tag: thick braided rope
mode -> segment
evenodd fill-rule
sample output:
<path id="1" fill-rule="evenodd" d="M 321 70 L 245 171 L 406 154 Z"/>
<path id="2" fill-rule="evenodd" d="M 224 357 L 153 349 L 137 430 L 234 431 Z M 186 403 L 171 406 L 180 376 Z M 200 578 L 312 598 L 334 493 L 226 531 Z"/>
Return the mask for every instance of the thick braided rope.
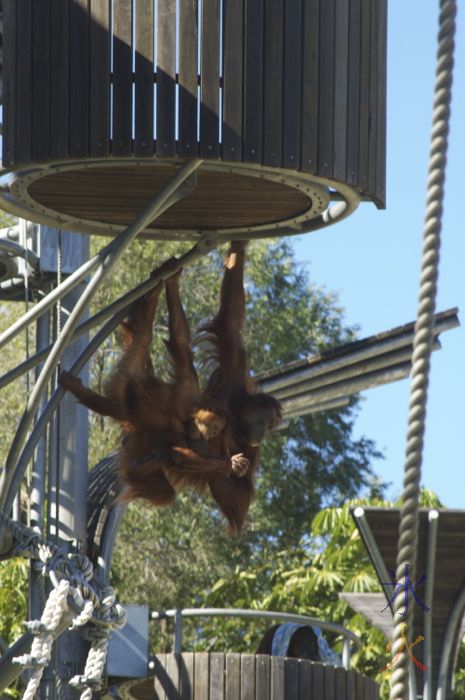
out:
<path id="1" fill-rule="evenodd" d="M 420 293 L 412 360 L 412 376 L 410 394 L 403 500 L 400 519 L 396 580 L 406 585 L 405 572 L 408 564 L 410 581 L 415 586 L 415 564 L 418 536 L 418 510 L 428 382 L 437 284 L 442 210 L 449 125 L 455 28 L 456 0 L 441 0 L 439 26 L 437 61 L 427 198 L 424 232 Z M 404 647 L 392 670 L 390 700 L 409 700 L 409 668 L 410 658 L 402 638 L 404 633 L 410 645 L 411 624 L 413 619 L 413 600 L 408 606 L 408 613 L 404 616 L 405 590 L 394 599 L 394 626 L 392 652 L 394 657 Z"/>
<path id="2" fill-rule="evenodd" d="M 19 657 L 15 657 L 13 661 L 27 667 L 33 667 L 34 670 L 30 678 L 25 692 L 23 696 L 23 700 L 33 700 L 38 690 L 40 684 L 44 669 L 50 662 L 53 643 L 53 631 L 58 627 L 64 614 L 68 610 L 67 599 L 70 585 L 68 581 L 62 580 L 57 589 L 52 589 L 44 609 L 37 632 L 32 645 L 30 654 Z"/>

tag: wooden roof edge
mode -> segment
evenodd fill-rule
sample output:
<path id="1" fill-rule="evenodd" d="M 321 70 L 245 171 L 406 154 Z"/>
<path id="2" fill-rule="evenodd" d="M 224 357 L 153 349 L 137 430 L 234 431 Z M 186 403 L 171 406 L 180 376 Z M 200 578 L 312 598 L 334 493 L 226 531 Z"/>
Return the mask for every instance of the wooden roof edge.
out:
<path id="1" fill-rule="evenodd" d="M 387 340 L 410 334 L 414 332 L 415 322 L 411 322 L 386 331 L 333 348 L 286 364 L 257 374 L 254 378 L 259 382 L 264 382 L 269 379 L 273 379 L 292 372 L 351 352 L 377 344 L 381 344 Z M 458 316 L 458 307 L 454 307 L 435 314 L 435 338 L 441 333 L 461 325 Z M 446 326 L 436 331 L 436 327 L 446 324 Z"/>

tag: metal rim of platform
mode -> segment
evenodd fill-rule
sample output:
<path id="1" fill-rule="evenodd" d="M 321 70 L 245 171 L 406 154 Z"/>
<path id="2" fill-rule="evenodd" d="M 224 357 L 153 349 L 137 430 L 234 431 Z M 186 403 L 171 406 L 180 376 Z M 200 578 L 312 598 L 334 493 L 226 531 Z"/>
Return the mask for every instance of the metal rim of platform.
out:
<path id="1" fill-rule="evenodd" d="M 267 180 L 295 190 L 308 198 L 310 206 L 304 211 L 272 223 L 210 229 L 191 228 L 185 229 L 158 228 L 150 223 L 139 237 L 157 240 L 197 240 L 206 234 L 217 241 L 235 239 L 264 238 L 285 235 L 296 235 L 319 229 L 348 217 L 359 205 L 362 196 L 354 188 L 344 183 L 300 172 L 243 163 L 203 161 L 201 168 L 208 172 L 220 172 Z M 16 170 L 4 171 L 0 178 L 0 206 L 11 214 L 43 224 L 88 234 L 103 235 L 116 235 L 125 229 L 125 225 L 114 224 L 96 220 L 69 216 L 58 210 L 47 207 L 35 200 L 29 193 L 29 187 L 42 178 L 55 174 L 86 171 L 96 168 L 160 166 L 180 166 L 186 161 L 179 159 L 167 159 L 108 158 L 87 160 L 79 159 L 71 161 L 27 165 Z"/>

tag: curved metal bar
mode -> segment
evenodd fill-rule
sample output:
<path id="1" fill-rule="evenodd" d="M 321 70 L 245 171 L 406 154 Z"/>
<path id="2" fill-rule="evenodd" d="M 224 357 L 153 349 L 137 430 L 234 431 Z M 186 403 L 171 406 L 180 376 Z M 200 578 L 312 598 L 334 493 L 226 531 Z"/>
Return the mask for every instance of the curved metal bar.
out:
<path id="1" fill-rule="evenodd" d="M 447 690 L 447 685 L 449 669 L 451 662 L 451 658 L 454 648 L 454 642 L 456 639 L 459 627 L 463 617 L 465 609 L 465 586 L 456 601 L 452 611 L 450 615 L 443 641 L 440 660 L 437 685 L 436 700 L 446 700 L 448 697 Z"/>
<path id="2" fill-rule="evenodd" d="M 187 608 L 183 609 L 172 609 L 160 612 L 154 610 L 150 615 L 150 620 L 159 620 L 169 618 L 173 618 L 177 620 L 184 617 L 235 617 L 277 620 L 283 622 L 290 622 L 301 623 L 309 625 L 315 625 L 326 631 L 334 632 L 343 636 L 344 640 L 350 640 L 357 646 L 361 646 L 361 640 L 349 630 L 338 624 L 324 621 L 314 617 L 296 614 L 258 610 L 251 610 L 236 608 L 231 609 L 213 608 Z M 345 657 L 347 665 L 343 667 L 349 670 L 350 662 L 350 653 L 346 648 Z M 176 649 L 181 649 L 182 645 L 181 640 L 178 639 L 174 641 Z M 177 628 L 180 628 L 179 622 Z"/>
<path id="3" fill-rule="evenodd" d="M 15 257 L 20 257 L 27 260 L 31 267 L 35 269 L 39 268 L 39 259 L 37 255 L 31 250 L 25 248 L 21 245 L 13 241 L 5 239 L 0 238 L 0 249 Z"/>
<path id="4" fill-rule="evenodd" d="M 11 506 L 24 474 L 26 468 L 38 442 L 59 402 L 64 394 L 64 390 L 59 386 L 53 394 L 43 412 L 39 417 L 13 471 L 9 474 L 3 490 L 0 495 L 0 507 L 8 511 Z M 126 316 L 126 307 L 124 307 L 100 329 L 92 339 L 70 369 L 71 374 L 77 374 L 90 359 L 99 346 Z M 178 268 L 183 267 L 204 255 L 215 247 L 215 242 L 206 238 L 200 241 L 193 248 L 178 259 Z M 152 288 L 167 276 L 160 273 L 155 273 L 151 280 Z"/>
<path id="5" fill-rule="evenodd" d="M 56 341 L 53 349 L 45 362 L 31 395 L 12 444 L 8 455 L 0 484 L 0 508 L 3 504 L 5 489 L 11 481 L 18 457 L 22 446 L 34 419 L 38 406 L 47 383 L 53 371 L 57 365 L 64 349 L 68 343 L 80 317 L 97 290 L 107 277 L 133 239 L 154 219 L 160 208 L 178 188 L 190 174 L 198 168 L 202 161 L 195 158 L 182 166 L 176 174 L 161 190 L 128 228 L 118 237 L 115 247 L 109 252 L 101 263 L 69 317 Z"/>

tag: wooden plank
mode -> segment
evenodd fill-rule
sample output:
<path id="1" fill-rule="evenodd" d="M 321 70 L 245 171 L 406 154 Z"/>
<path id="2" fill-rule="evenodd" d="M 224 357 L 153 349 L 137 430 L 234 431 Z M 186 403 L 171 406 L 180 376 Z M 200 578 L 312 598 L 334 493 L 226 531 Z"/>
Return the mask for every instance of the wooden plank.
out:
<path id="1" fill-rule="evenodd" d="M 179 0 L 179 8 L 180 14 L 179 25 L 179 132 L 178 155 L 193 157 L 198 155 L 197 130 L 198 77 L 198 0 Z"/>
<path id="2" fill-rule="evenodd" d="M 241 700 L 255 700 L 255 654 L 241 654 Z"/>
<path id="3" fill-rule="evenodd" d="M 224 160 L 238 161 L 242 159 L 243 94 L 243 0 L 224 0 L 223 7 L 223 102 L 222 125 L 222 151 Z"/>
<path id="4" fill-rule="evenodd" d="M 353 671 L 347 671 L 346 674 L 346 700 L 357 700 L 356 695 L 356 673 Z"/>
<path id="5" fill-rule="evenodd" d="M 19 0 L 17 5 L 16 26 L 16 46 L 22 49 L 17 51 L 16 76 L 16 126 L 17 132 L 16 155 L 16 163 L 22 163 L 29 162 L 32 158 L 32 4 L 31 0 Z"/>
<path id="6" fill-rule="evenodd" d="M 4 0 L 4 8 L 3 13 L 4 17 L 3 54 L 3 94 L 2 98 L 3 102 L 3 121 L 4 127 L 2 149 L 2 161 L 5 167 L 15 164 L 16 154 L 16 70 L 17 65 L 16 44 L 17 11 L 18 5 L 17 0 Z"/>
<path id="7" fill-rule="evenodd" d="M 355 697 L 359 700 L 364 700 L 364 686 L 365 688 L 364 678 L 361 674 L 357 673 L 355 679 Z"/>
<path id="8" fill-rule="evenodd" d="M 91 22 L 90 33 L 90 51 L 91 55 L 90 70 L 90 152 L 92 157 L 103 157 L 108 155 L 110 151 L 110 44 L 111 40 L 110 29 L 110 6 L 107 0 L 91 0 L 90 7 Z"/>
<path id="9" fill-rule="evenodd" d="M 313 665 L 310 661 L 302 660 L 300 661 L 299 676 L 299 694 L 298 696 L 299 700 L 309 700 L 312 696 L 312 673 Z"/>
<path id="10" fill-rule="evenodd" d="M 270 700 L 282 700 L 285 696 L 285 661 L 283 657 L 271 657 L 271 691 Z"/>
<path id="11" fill-rule="evenodd" d="M 192 700 L 193 696 L 194 682 L 194 655 L 191 651 L 187 653 L 183 653 L 181 657 L 180 670 L 180 696 L 181 700 Z"/>
<path id="12" fill-rule="evenodd" d="M 349 14 L 350 0 L 336 0 L 335 9 L 335 71 L 334 86 L 335 90 L 334 115 L 334 158 L 333 175 L 336 180 L 346 181 L 347 150 L 347 122 L 348 114 L 347 110 L 348 90 L 348 68 L 349 46 Z"/>
<path id="13" fill-rule="evenodd" d="M 285 693 L 284 698 L 299 698 L 299 660 L 292 658 L 287 658 L 285 661 Z"/>
<path id="14" fill-rule="evenodd" d="M 220 4 L 219 0 L 210 0 L 202 5 L 202 34 L 201 57 L 201 80 L 200 131 L 200 156 L 213 158 L 219 156 L 219 106 L 220 84 Z"/>
<path id="15" fill-rule="evenodd" d="M 283 107 L 282 101 L 283 89 L 283 39 L 284 9 L 283 0 L 268 0 L 266 7 L 265 20 L 264 49 L 264 96 L 263 119 L 264 128 L 263 139 L 263 163 L 277 167 L 281 167 L 282 161 L 282 141 Z"/>
<path id="16" fill-rule="evenodd" d="M 166 674 L 165 668 L 166 654 L 157 654 L 154 658 L 154 700 L 166 700 L 166 696 L 164 688 L 165 686 L 164 681 Z"/>
<path id="17" fill-rule="evenodd" d="M 50 153 L 50 0 L 42 0 L 42 2 L 33 4 L 32 27 L 33 40 L 32 47 L 32 156 L 35 161 L 43 161 L 48 160 Z"/>
<path id="18" fill-rule="evenodd" d="M 209 700 L 209 653 L 196 653 L 195 657 L 194 680 L 194 693 L 191 700 Z"/>
<path id="19" fill-rule="evenodd" d="M 89 64 L 90 52 L 88 4 L 87 0 L 74 0 L 70 5 L 70 27 L 69 40 L 70 52 L 69 75 L 69 103 L 70 115 L 69 152 L 72 157 L 89 156 Z"/>
<path id="20" fill-rule="evenodd" d="M 361 4 L 361 33 L 360 44 L 361 48 L 360 65 L 360 108 L 359 131 L 360 136 L 359 151 L 359 170 L 358 185 L 362 192 L 366 192 L 368 187 L 368 167 L 369 145 L 369 114 L 370 104 L 369 100 L 370 80 L 370 31 L 371 9 L 372 0 L 364 0 Z"/>
<path id="21" fill-rule="evenodd" d="M 225 688 L 226 692 L 226 696 L 225 700 L 240 700 L 240 654 L 228 653 L 226 656 L 226 676 L 225 680 L 226 686 Z"/>
<path id="22" fill-rule="evenodd" d="M 263 86 L 264 74 L 263 59 L 264 25 L 264 0 L 245 0 L 244 12 L 245 28 L 244 45 L 245 49 L 244 60 L 244 129 L 243 160 L 261 164 L 262 158 L 263 110 Z"/>
<path id="23" fill-rule="evenodd" d="M 283 128 L 283 166 L 292 169 L 299 169 L 299 156 L 301 148 L 301 108 L 302 72 L 302 0 L 286 0 L 285 4 L 284 59 Z"/>
<path id="24" fill-rule="evenodd" d="M 318 152 L 318 175 L 326 177 L 332 177 L 333 173 L 334 144 L 333 140 L 334 132 L 334 89 L 335 44 L 334 37 L 335 13 L 335 0 L 325 0 L 320 6 L 320 51 L 319 74 L 319 86 L 318 99 L 319 103 Z"/>
<path id="25" fill-rule="evenodd" d="M 347 673 L 345 669 L 341 668 L 335 668 L 335 696 L 337 700 L 341 698 L 346 698 L 347 688 L 346 679 L 347 681 Z"/>
<path id="26" fill-rule="evenodd" d="M 361 57 L 361 0 L 351 0 L 349 20 L 349 51 L 348 60 L 349 66 L 347 126 L 348 138 L 346 172 L 346 179 L 349 184 L 358 185 L 359 170 L 360 116 L 360 75 L 361 67 L 360 63 Z"/>
<path id="27" fill-rule="evenodd" d="M 50 132 L 51 136 L 50 151 L 50 157 L 54 159 L 67 157 L 69 150 L 69 134 L 70 108 L 69 93 L 70 89 L 69 58 L 70 49 L 69 42 L 69 0 L 51 0 L 50 34 L 53 39 L 50 44 Z"/>
<path id="28" fill-rule="evenodd" d="M 377 0 L 371 3 L 370 32 L 370 77 L 369 100 L 369 125 L 368 146 L 369 150 L 368 155 L 368 181 L 367 188 L 370 195 L 374 194 L 376 187 L 377 163 L 378 111 L 378 63 L 379 57 L 378 36 L 379 14 L 379 2 Z"/>
<path id="29" fill-rule="evenodd" d="M 325 700 L 337 700 L 336 689 L 336 676 L 335 672 L 336 670 L 334 666 L 325 666 L 324 673 L 325 694 L 324 695 Z"/>
<path id="30" fill-rule="evenodd" d="M 266 654 L 260 654 L 256 656 L 256 700 L 269 700 L 270 696 L 271 686 L 270 663 L 270 656 Z"/>
<path id="31" fill-rule="evenodd" d="M 175 125 L 176 121 L 175 108 L 175 97 L 176 75 L 175 69 L 176 25 L 176 4 L 170 0 L 158 0 L 157 33 L 156 110 L 156 154 L 162 156 L 175 156 Z"/>
<path id="32" fill-rule="evenodd" d="M 316 173 L 318 158 L 318 127 L 319 61 L 320 46 L 319 23 L 320 4 L 319 0 L 307 0 L 304 5 L 303 22 L 303 52 L 302 59 L 303 63 L 302 76 L 302 138 L 301 169 L 306 172 Z"/>
<path id="33" fill-rule="evenodd" d="M 323 664 L 315 663 L 312 669 L 312 684 L 313 696 L 316 698 L 324 698 L 325 689 L 324 666 Z"/>
<path id="34" fill-rule="evenodd" d="M 179 700 L 180 679 L 179 664 L 179 656 L 172 653 L 166 655 L 165 665 L 166 671 L 166 679 L 165 688 L 166 700 Z"/>
<path id="35" fill-rule="evenodd" d="M 136 156 L 153 156 L 154 132 L 154 9 L 153 0 L 138 0 L 136 5 L 135 28 L 135 133 L 134 152 Z"/>
<path id="36" fill-rule="evenodd" d="M 209 700 L 224 700 L 225 694 L 225 657 L 224 653 L 210 653 L 210 666 L 209 689 Z"/>
<path id="37" fill-rule="evenodd" d="M 113 121 L 112 144 L 112 154 L 116 156 L 127 156 L 131 154 L 132 146 L 132 106 L 133 102 L 132 85 L 132 0 L 119 0 L 113 6 Z"/>
<path id="38" fill-rule="evenodd" d="M 378 58 L 378 101 L 377 110 L 378 118 L 377 141 L 376 186 L 375 191 L 377 206 L 385 208 L 386 202 L 386 118 L 387 70 L 387 0 L 378 0 L 379 4 L 379 27 L 377 44 L 379 53 Z"/>

